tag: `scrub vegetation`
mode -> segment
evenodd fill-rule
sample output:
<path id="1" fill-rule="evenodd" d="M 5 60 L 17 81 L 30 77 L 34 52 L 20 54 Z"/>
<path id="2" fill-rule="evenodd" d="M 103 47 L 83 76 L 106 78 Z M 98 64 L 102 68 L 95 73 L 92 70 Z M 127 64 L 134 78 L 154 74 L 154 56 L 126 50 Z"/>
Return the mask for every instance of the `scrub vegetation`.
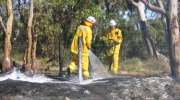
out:
<path id="1" fill-rule="evenodd" d="M 121 64 L 121 68 L 119 69 L 121 74 L 136 75 L 143 75 L 141 76 L 148 75 L 153 75 L 151 76 L 155 75 L 159 76 L 168 75 L 170 74 L 170 67 L 169 63 L 161 60 L 155 59 L 149 58 L 151 59 L 142 60 L 138 58 L 133 58 L 129 59 L 125 61 L 124 60 Z"/>

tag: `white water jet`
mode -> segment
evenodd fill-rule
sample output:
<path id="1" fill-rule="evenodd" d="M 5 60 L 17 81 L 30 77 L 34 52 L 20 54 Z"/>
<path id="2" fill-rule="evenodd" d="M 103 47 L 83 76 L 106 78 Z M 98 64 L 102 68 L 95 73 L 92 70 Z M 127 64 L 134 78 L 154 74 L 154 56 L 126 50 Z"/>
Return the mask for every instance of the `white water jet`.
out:
<path id="1" fill-rule="evenodd" d="M 20 72 L 20 70 L 15 68 L 10 72 L 1 74 L 0 75 L 0 81 L 4 81 L 9 79 L 12 80 L 26 81 L 29 82 L 41 83 L 48 82 L 53 82 L 53 79 L 47 77 L 42 74 L 38 75 L 34 75 L 31 77 L 25 75 L 24 73 Z"/>
<path id="2" fill-rule="evenodd" d="M 72 77 L 74 78 L 68 81 L 59 81 L 59 80 L 48 77 L 43 74 L 39 74 L 35 75 L 37 74 L 30 76 L 28 76 L 21 72 L 19 69 L 15 68 L 11 71 L 6 73 L 0 74 L 0 82 L 3 81 L 8 80 L 12 80 L 23 81 L 35 83 L 67 83 L 76 84 L 81 84 L 83 85 L 92 83 L 97 82 L 99 81 L 96 81 L 101 79 L 103 78 L 98 78 L 94 77 L 93 79 L 84 80 L 80 83 L 79 83 L 78 76 Z"/>

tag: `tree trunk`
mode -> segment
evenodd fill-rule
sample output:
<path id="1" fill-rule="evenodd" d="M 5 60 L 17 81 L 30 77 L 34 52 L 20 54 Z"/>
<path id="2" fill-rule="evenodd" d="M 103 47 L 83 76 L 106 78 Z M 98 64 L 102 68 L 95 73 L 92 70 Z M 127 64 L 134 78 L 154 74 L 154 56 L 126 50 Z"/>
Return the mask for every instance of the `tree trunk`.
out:
<path id="1" fill-rule="evenodd" d="M 109 5 L 110 7 L 110 4 L 108 0 L 105 0 L 105 4 L 107 11 L 108 15 L 110 11 Z"/>
<path id="2" fill-rule="evenodd" d="M 32 28 L 33 14 L 33 0 L 30 0 L 30 4 L 29 11 L 30 9 L 28 24 L 28 30 L 27 28 L 28 32 L 28 39 L 27 44 L 28 44 L 27 48 L 26 57 L 26 61 L 24 62 L 26 62 L 25 66 L 26 72 L 29 72 L 31 69 L 31 56 L 32 42 Z"/>
<path id="3" fill-rule="evenodd" d="M 65 51 L 64 53 L 64 45 L 62 37 L 61 39 L 62 36 L 60 34 L 61 37 L 59 37 L 59 76 L 62 76 L 63 74 L 64 58 L 65 56 L 64 55 Z"/>
<path id="4" fill-rule="evenodd" d="M 32 55 L 32 68 L 33 72 L 37 73 L 38 71 L 38 69 L 36 63 L 36 53 L 37 41 L 37 37 L 38 35 L 34 33 L 33 34 L 33 42 Z"/>
<path id="5" fill-rule="evenodd" d="M 2 67 L 3 72 L 6 72 L 11 70 L 12 68 L 13 70 L 13 66 L 11 56 L 11 49 L 12 51 L 11 42 L 12 29 L 13 19 L 12 6 L 12 2 L 11 0 L 7 0 L 7 15 L 8 17 L 6 29 L 5 28 L 4 26 L 5 32 L 5 42 L 4 53 L 4 57 Z"/>
<path id="6" fill-rule="evenodd" d="M 166 16 L 162 14 L 161 14 L 161 20 L 162 20 L 163 26 L 164 27 L 164 33 L 165 33 L 166 37 L 167 38 L 167 35 L 168 35 L 168 30 L 167 30 L 167 22 L 166 22 Z M 165 56 L 157 52 L 158 56 L 158 58 L 165 61 L 169 61 L 169 59 Z M 159 6 L 161 9 L 164 9 L 164 6 L 163 6 L 162 0 L 156 0 L 157 3 L 158 3 Z M 167 40 L 169 40 L 167 39 Z"/>
<path id="7" fill-rule="evenodd" d="M 168 8 L 169 6 L 168 12 L 169 10 L 169 15 L 167 15 L 167 20 L 168 32 L 168 36 L 169 42 L 168 40 L 169 48 L 169 55 L 170 59 L 171 71 L 171 75 L 175 78 L 179 80 L 180 80 L 180 35 L 179 30 L 178 15 L 178 0 L 169 0 L 168 3 Z"/>
<path id="8" fill-rule="evenodd" d="M 149 29 L 146 22 L 145 11 L 144 13 L 145 7 L 145 6 L 140 0 L 138 3 L 138 6 L 137 6 L 140 19 L 140 23 L 141 29 L 143 36 L 143 38 L 145 42 L 147 50 L 149 55 L 153 57 L 153 56 L 158 58 L 155 48 L 153 41 L 150 34 Z"/>
<path id="9" fill-rule="evenodd" d="M 159 8 L 150 4 L 150 3 L 146 1 L 148 0 L 140 0 L 145 4 L 146 4 L 147 7 L 152 10 L 160 13 L 166 15 L 167 24 L 168 36 L 168 41 L 169 55 L 171 70 L 171 74 L 176 80 L 180 80 L 180 35 L 179 31 L 178 14 L 178 0 L 168 0 L 167 7 L 168 7 L 168 11 L 167 11 L 164 9 L 159 7 Z"/>

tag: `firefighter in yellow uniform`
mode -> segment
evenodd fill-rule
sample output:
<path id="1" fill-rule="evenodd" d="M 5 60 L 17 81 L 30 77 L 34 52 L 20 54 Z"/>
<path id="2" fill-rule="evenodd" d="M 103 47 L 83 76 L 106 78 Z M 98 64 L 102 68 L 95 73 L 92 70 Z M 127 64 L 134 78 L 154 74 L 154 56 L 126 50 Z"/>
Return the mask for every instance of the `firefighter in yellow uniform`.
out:
<path id="1" fill-rule="evenodd" d="M 88 66 L 89 64 L 88 51 L 91 47 L 92 33 L 91 27 L 96 21 L 94 17 L 90 16 L 84 21 L 84 24 L 79 26 L 78 27 L 75 34 L 73 39 L 72 42 L 71 47 L 71 51 L 72 55 L 71 56 L 71 60 L 72 60 L 69 65 L 69 69 L 68 67 L 70 73 L 72 73 L 76 70 L 79 68 L 77 68 L 78 62 L 78 37 L 81 36 L 82 40 L 82 75 L 86 78 L 90 77 L 89 76 Z"/>
<path id="2" fill-rule="evenodd" d="M 110 20 L 110 26 L 109 24 L 110 28 L 103 34 L 103 40 L 105 41 L 109 41 L 107 42 L 111 45 L 109 49 L 108 47 L 107 53 L 109 66 L 109 71 L 111 71 L 111 72 L 116 74 L 118 70 L 119 66 L 118 65 L 119 57 L 119 53 L 121 45 L 123 39 L 122 34 L 120 29 L 116 28 L 116 22 L 114 20 Z"/>

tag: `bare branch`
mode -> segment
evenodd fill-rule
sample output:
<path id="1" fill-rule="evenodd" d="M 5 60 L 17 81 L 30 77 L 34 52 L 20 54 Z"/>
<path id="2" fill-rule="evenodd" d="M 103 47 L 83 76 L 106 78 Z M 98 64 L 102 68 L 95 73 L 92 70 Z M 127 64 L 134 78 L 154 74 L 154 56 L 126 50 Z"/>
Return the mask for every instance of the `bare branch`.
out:
<path id="1" fill-rule="evenodd" d="M 168 12 L 169 11 L 167 11 L 164 9 L 153 5 L 148 1 L 150 0 L 139 0 L 144 3 L 147 7 L 148 8 L 153 11 L 160 13 L 166 16 Z"/>
<path id="2" fill-rule="evenodd" d="M 6 33 L 6 29 L 3 23 L 2 18 L 0 15 L 0 21 L 3 28 Z"/>
<path id="3" fill-rule="evenodd" d="M 138 7 L 138 3 L 137 3 L 133 0 L 127 0 L 135 6 Z"/>
<path id="4" fill-rule="evenodd" d="M 164 9 L 164 7 L 162 3 L 162 0 L 156 0 L 156 1 L 158 4 L 160 8 Z"/>

